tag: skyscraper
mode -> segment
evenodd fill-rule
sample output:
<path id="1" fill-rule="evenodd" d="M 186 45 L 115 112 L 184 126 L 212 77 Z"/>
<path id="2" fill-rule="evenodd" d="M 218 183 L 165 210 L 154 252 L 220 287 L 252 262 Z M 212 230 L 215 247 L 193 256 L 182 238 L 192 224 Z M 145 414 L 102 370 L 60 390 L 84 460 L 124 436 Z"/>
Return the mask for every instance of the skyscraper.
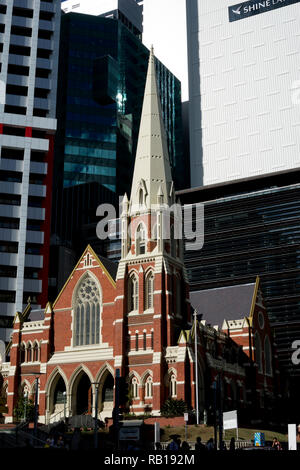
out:
<path id="1" fill-rule="evenodd" d="M 52 171 L 54 144 L 54 135 L 56 127 L 56 93 L 60 20 L 60 0 L 3 0 L 0 6 L 1 53 L 0 60 L 1 71 L 0 76 L 0 147 L 1 151 L 0 172 L 0 340 L 8 342 L 13 320 L 16 311 L 22 311 L 30 296 L 32 303 L 38 306 L 44 303 L 47 296 L 50 224 Z"/>
<path id="2" fill-rule="evenodd" d="M 215 184 L 226 181 L 296 168 L 300 166 L 299 149 L 300 144 L 299 129 L 299 73 L 297 60 L 300 45 L 299 26 L 300 1 L 270 2 L 260 2 L 253 0 L 241 3 L 231 0 L 215 0 L 210 2 L 199 0 L 187 0 L 188 61 L 189 67 L 191 179 L 192 186 Z"/>
<path id="3" fill-rule="evenodd" d="M 143 29 L 143 7 L 140 1 L 132 0 L 103 0 L 99 1 L 91 0 L 86 0 L 79 2 L 75 0 L 62 0 L 62 8 L 65 13 L 75 12 L 100 16 L 108 18 L 118 19 L 124 24 L 137 36 L 141 37 Z"/>
<path id="4" fill-rule="evenodd" d="M 105 186 L 118 194 L 129 192 L 130 188 L 138 135 L 137 131 L 142 109 L 143 89 L 145 82 L 149 51 L 141 42 L 121 21 L 89 15 L 70 13 L 62 16 L 58 101 L 58 119 L 57 150 L 56 154 L 58 174 L 63 176 L 63 187 L 95 181 Z M 176 186 L 180 189 L 186 187 L 187 172 L 182 149 L 181 84 L 164 65 L 156 60 L 158 82 L 168 140 L 168 148 Z"/>

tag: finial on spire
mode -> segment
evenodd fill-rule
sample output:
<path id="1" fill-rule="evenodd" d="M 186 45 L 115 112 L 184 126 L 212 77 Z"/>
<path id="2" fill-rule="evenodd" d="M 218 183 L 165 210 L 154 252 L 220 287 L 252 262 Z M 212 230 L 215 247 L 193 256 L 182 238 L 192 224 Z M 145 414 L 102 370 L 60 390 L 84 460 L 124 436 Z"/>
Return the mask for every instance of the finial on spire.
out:
<path id="1" fill-rule="evenodd" d="M 157 194 L 157 200 L 158 204 L 162 204 L 163 202 L 164 194 L 162 188 L 162 187 L 160 184 Z"/>
<path id="2" fill-rule="evenodd" d="M 154 55 L 154 47 L 152 43 L 151 46 L 150 51 L 151 55 Z"/>

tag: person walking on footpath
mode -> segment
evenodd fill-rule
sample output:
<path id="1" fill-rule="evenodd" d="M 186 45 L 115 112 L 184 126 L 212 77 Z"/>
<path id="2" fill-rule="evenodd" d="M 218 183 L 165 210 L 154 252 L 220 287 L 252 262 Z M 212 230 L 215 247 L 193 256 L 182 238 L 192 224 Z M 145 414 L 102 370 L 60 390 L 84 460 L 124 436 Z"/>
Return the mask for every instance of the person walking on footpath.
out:
<path id="1" fill-rule="evenodd" d="M 211 438 L 207 441 L 206 445 L 206 449 L 209 451 L 211 451 L 215 450 L 214 442 L 213 438 Z"/>
<path id="2" fill-rule="evenodd" d="M 235 451 L 235 439 L 233 436 L 230 441 L 230 444 L 229 451 Z"/>
<path id="3" fill-rule="evenodd" d="M 206 450 L 205 445 L 201 442 L 201 438 L 199 435 L 196 439 L 195 447 L 195 451 L 198 452 L 202 452 Z"/>
<path id="4" fill-rule="evenodd" d="M 274 437 L 272 447 L 276 449 L 274 450 L 282 450 L 281 444 L 280 443 L 278 439 L 276 438 L 278 437 Z"/>

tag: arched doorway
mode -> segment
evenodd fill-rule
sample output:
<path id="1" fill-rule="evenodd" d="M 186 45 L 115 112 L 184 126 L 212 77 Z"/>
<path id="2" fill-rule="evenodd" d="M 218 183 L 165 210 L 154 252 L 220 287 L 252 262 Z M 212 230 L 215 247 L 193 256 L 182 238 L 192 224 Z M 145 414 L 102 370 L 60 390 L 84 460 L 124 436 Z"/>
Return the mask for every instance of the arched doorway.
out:
<path id="1" fill-rule="evenodd" d="M 46 422 L 54 422 L 64 418 L 65 415 L 69 417 L 69 409 L 67 391 L 67 379 L 59 369 L 56 369 L 50 376 L 48 380 L 45 388 L 46 392 Z M 32 388 L 32 394 L 34 391 Z"/>
<path id="2" fill-rule="evenodd" d="M 113 392 L 114 386 L 114 380 L 111 374 L 109 373 L 107 376 L 103 386 L 102 393 L 102 400 L 103 404 L 113 402 L 114 394 L 114 390 Z"/>
<path id="3" fill-rule="evenodd" d="M 53 403 L 53 412 L 55 413 L 59 412 L 63 410 L 66 404 L 66 388 L 65 383 L 62 377 L 60 376 L 57 382 L 56 386 L 54 390 Z"/>
<path id="4" fill-rule="evenodd" d="M 102 378 L 99 389 L 98 403 L 99 411 L 101 411 L 100 416 L 103 421 L 106 417 L 111 417 L 112 415 L 114 403 L 114 379 L 111 373 L 107 371 Z"/>
<path id="5" fill-rule="evenodd" d="M 76 392 L 76 398 L 75 415 L 79 415 L 92 412 L 92 388 L 90 380 L 86 373 L 83 372 L 80 376 L 78 380 Z"/>

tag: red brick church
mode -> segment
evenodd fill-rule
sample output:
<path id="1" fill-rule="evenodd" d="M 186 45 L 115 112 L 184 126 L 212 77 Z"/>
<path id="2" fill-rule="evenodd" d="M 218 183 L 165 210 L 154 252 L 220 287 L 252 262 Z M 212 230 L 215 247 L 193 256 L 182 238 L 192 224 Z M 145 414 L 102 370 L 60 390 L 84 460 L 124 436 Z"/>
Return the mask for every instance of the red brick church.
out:
<path id="1" fill-rule="evenodd" d="M 147 412 L 159 417 L 162 405 L 168 397 L 184 400 L 190 409 L 196 409 L 195 391 L 198 386 L 200 411 L 209 410 L 212 404 L 211 389 L 217 376 L 221 375 L 224 409 L 245 409 L 255 402 L 263 408 L 278 396 L 278 375 L 270 326 L 257 280 L 243 291 L 241 303 L 238 295 L 228 295 L 231 305 L 225 310 L 226 301 L 216 304 L 215 299 L 222 293 L 214 292 L 205 309 L 213 305 L 212 310 L 206 314 L 202 307 L 208 299 L 204 292 L 193 298 L 192 304 L 206 319 L 197 321 L 198 385 L 195 380 L 195 324 L 193 317 L 187 276 L 183 261 L 183 243 L 174 236 L 175 215 L 171 215 L 170 236 L 165 238 L 164 213 L 176 202 L 156 81 L 155 59 L 152 51 L 150 57 L 130 201 L 125 194 L 122 206 L 122 256 L 118 265 L 99 256 L 88 246 L 53 304 L 48 303 L 43 311 L 34 311 L 29 304 L 25 310 L 15 316 L 13 333 L 8 349 L 9 361 L 0 363 L 0 390 L 7 398 L 8 413 L 4 416 L 6 422 L 13 422 L 13 410 L 20 395 L 33 396 L 37 375 L 39 379 L 38 401 L 40 422 L 56 421 L 65 415 L 95 414 L 96 386 L 98 386 L 98 417 L 102 420 L 112 416 L 114 404 L 114 382 L 117 368 L 129 384 L 132 398 L 129 410 L 137 415 Z"/>

